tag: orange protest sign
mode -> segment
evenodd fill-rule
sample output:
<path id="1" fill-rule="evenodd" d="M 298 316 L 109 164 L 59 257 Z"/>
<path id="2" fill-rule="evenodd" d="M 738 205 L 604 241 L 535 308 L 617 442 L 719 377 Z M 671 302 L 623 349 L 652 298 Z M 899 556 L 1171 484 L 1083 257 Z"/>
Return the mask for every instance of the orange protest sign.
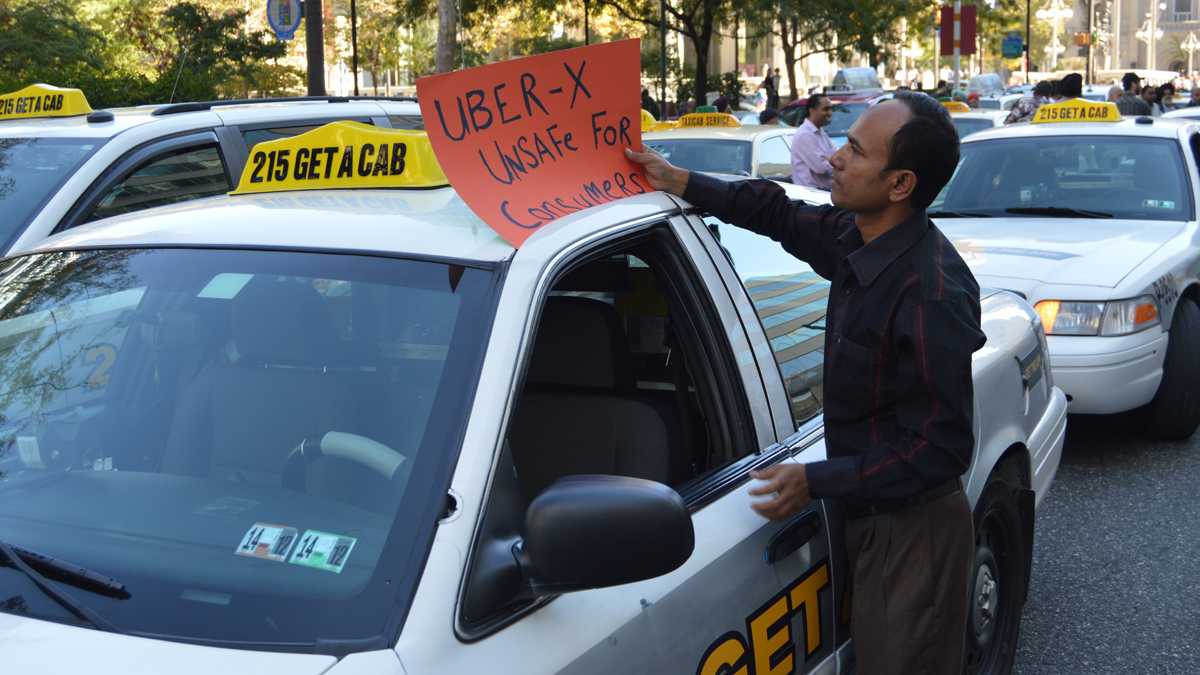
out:
<path id="1" fill-rule="evenodd" d="M 420 79 L 416 88 L 426 131 L 444 173 L 467 205 L 503 238 L 517 247 L 542 226 L 588 207 L 651 191 L 642 169 L 625 158 L 624 148 L 641 148 L 640 95 L 640 43 L 634 39 L 543 54 Z"/>

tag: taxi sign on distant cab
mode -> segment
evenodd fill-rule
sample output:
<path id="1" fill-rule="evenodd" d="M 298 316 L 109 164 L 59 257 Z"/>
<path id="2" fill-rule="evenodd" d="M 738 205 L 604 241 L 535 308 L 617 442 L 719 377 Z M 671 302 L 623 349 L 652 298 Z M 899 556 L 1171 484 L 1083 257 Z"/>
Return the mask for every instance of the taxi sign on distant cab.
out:
<path id="1" fill-rule="evenodd" d="M 726 113 L 688 113 L 679 118 L 678 123 L 678 128 L 701 127 L 742 127 L 741 123 L 733 115 Z"/>
<path id="2" fill-rule="evenodd" d="M 424 131 L 387 129 L 352 121 L 337 121 L 299 135 L 257 144 L 249 158 L 236 188 L 231 194 L 241 194 L 304 190 L 348 188 L 430 188 L 447 186 L 448 182 Z"/>
<path id="3" fill-rule="evenodd" d="M 1032 121 L 1032 124 L 1078 122 L 1116 122 L 1122 119 L 1121 115 L 1116 105 L 1111 102 L 1101 102 L 1091 101 L 1080 98 L 1076 98 L 1055 103 L 1046 104 L 1039 107 Z"/>
<path id="4" fill-rule="evenodd" d="M 962 113 L 971 112 L 971 109 L 969 105 L 960 101 L 946 101 L 941 104 L 946 108 L 948 112 L 955 113 Z"/>
<path id="5" fill-rule="evenodd" d="M 80 89 L 63 88 L 42 84 L 33 84 L 15 92 L 0 95 L 0 120 L 4 120 L 49 117 L 63 117 L 83 115 L 93 111 L 83 93 Z"/>

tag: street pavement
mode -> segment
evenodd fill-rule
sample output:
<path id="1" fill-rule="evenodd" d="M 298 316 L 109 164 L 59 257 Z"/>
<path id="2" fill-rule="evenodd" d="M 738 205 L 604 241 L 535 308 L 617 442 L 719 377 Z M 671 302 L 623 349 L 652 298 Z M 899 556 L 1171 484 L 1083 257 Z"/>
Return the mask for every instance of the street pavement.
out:
<path id="1" fill-rule="evenodd" d="M 1015 672 L 1024 675 L 1078 673 L 1200 673 L 1200 431 L 1187 443 L 1148 442 L 1126 418 L 1070 417 L 1062 464 L 1037 519 L 1032 582 L 1024 613 Z"/>

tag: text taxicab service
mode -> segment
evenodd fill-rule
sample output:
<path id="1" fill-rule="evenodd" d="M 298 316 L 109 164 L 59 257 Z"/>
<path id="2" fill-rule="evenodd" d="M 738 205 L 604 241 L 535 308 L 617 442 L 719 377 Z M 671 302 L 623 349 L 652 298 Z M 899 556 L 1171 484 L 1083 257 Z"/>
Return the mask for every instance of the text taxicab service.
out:
<path id="1" fill-rule="evenodd" d="M 33 84 L 15 92 L 0 95 L 0 121 L 6 120 L 49 117 L 67 117 L 89 114 L 92 110 L 83 92 L 78 89 L 63 88 L 42 84 Z"/>
<path id="2" fill-rule="evenodd" d="M 1111 102 L 1098 102 L 1077 98 L 1039 106 L 1032 121 L 1034 124 L 1080 122 L 1114 122 L 1121 121 L 1122 117 L 1116 105 Z"/>

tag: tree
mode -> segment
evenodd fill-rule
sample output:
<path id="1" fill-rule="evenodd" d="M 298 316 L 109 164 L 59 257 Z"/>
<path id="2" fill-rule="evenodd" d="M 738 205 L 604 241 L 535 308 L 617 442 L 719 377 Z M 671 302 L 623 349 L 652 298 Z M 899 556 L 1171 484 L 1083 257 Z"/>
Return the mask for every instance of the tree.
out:
<path id="1" fill-rule="evenodd" d="M 746 14 L 748 25 L 762 34 L 772 34 L 779 38 L 790 85 L 790 94 L 793 101 L 798 97 L 796 65 L 811 55 L 836 52 L 839 45 L 849 41 L 848 36 L 852 29 L 842 0 L 759 0 L 750 6 Z"/>
<path id="2" fill-rule="evenodd" d="M 456 35 L 458 24 L 457 9 L 454 0 L 438 0 L 437 4 L 438 12 L 438 26 L 436 56 L 436 69 L 440 74 L 454 70 L 454 57 L 457 50 Z"/>
<path id="3" fill-rule="evenodd" d="M 726 23 L 732 17 L 731 0 L 672 0 L 665 3 L 668 29 L 682 34 L 692 44 L 696 57 L 694 97 L 697 105 L 704 105 L 708 90 L 708 57 L 711 44 L 718 27 Z M 596 0 L 601 4 L 612 8 L 625 19 L 643 24 L 656 30 L 660 25 L 659 3 L 651 0 Z"/>

